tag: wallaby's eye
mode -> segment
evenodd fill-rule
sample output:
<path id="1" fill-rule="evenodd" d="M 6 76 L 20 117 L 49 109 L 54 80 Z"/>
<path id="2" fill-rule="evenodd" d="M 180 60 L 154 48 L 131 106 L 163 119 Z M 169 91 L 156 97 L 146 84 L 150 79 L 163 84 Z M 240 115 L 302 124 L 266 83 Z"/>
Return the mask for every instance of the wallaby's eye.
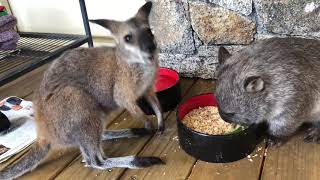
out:
<path id="1" fill-rule="evenodd" d="M 125 36 L 124 39 L 127 43 L 130 43 L 132 40 L 132 36 L 133 35 L 129 34 Z"/>

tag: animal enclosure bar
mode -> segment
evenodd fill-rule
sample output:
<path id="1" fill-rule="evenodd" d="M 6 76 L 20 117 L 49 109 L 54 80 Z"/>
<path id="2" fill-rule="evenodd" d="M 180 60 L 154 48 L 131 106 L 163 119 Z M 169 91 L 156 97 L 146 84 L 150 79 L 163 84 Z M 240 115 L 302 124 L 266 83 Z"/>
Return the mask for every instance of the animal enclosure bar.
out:
<path id="1" fill-rule="evenodd" d="M 17 49 L 12 51 L 0 51 L 0 86 L 1 86 L 32 70 L 52 60 L 58 56 L 65 51 L 69 49 L 78 47 L 87 42 L 89 47 L 93 46 L 92 38 L 86 9 L 85 0 L 79 0 L 80 7 L 85 33 L 85 35 L 75 35 L 63 34 L 49 33 L 27 32 L 18 32 L 20 36 Z"/>
<path id="2" fill-rule="evenodd" d="M 87 42 L 87 37 L 78 35 L 55 34 L 37 33 L 20 33 L 21 38 L 18 43 L 18 49 L 11 51 L 0 51 L 0 86 L 14 79 L 19 76 L 36 68 L 52 60 L 63 52 L 68 49 L 77 47 Z"/>

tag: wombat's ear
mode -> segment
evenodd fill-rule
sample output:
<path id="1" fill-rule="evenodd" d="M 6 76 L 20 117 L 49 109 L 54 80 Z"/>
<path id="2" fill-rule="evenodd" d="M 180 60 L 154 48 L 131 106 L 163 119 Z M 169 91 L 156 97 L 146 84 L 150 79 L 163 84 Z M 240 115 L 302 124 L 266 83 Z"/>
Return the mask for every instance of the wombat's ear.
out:
<path id="1" fill-rule="evenodd" d="M 112 20 L 102 19 L 98 19 L 94 20 L 88 20 L 91 22 L 99 25 L 109 30 L 113 33 L 116 33 L 117 32 L 119 28 L 120 22 Z"/>
<path id="2" fill-rule="evenodd" d="M 244 83 L 244 87 L 247 92 L 259 92 L 263 90 L 265 85 L 265 84 L 262 78 L 258 76 L 251 76 L 246 79 Z"/>
<path id="3" fill-rule="evenodd" d="M 220 46 L 218 54 L 218 58 L 219 64 L 223 64 L 226 60 L 227 59 L 231 56 L 231 55 L 227 49 L 225 47 L 221 46 Z"/>
<path id="4" fill-rule="evenodd" d="M 228 51 L 227 49 L 222 46 L 220 46 L 218 53 L 218 60 L 219 64 L 223 64 L 224 63 L 226 59 L 228 59 L 231 55 Z"/>
<path id="5" fill-rule="evenodd" d="M 148 18 L 152 8 L 152 2 L 150 1 L 148 2 L 147 2 L 140 8 L 135 16 L 137 18 L 148 22 Z"/>

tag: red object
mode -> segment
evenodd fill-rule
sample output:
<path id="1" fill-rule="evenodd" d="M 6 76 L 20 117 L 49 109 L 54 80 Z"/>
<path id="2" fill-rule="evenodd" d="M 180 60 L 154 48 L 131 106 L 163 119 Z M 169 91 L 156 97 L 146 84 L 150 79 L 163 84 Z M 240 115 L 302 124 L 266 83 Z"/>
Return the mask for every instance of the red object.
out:
<path id="1" fill-rule="evenodd" d="M 159 68 L 155 85 L 155 91 L 157 92 L 162 91 L 171 87 L 175 85 L 179 80 L 179 76 L 177 72 L 173 70 L 166 68 Z"/>
<path id="2" fill-rule="evenodd" d="M 4 11 L 5 10 L 5 6 L 0 6 L 0 11 Z"/>
<path id="3" fill-rule="evenodd" d="M 18 105 L 14 105 L 10 108 L 17 111 L 18 110 L 22 109 L 22 106 Z"/>
<path id="4" fill-rule="evenodd" d="M 215 98 L 213 93 L 206 93 L 208 94 L 203 94 L 192 97 L 186 101 L 181 104 L 178 109 L 178 116 L 181 121 L 187 113 L 188 114 L 191 110 L 196 109 L 200 107 L 211 106 L 217 106 L 217 102 Z"/>

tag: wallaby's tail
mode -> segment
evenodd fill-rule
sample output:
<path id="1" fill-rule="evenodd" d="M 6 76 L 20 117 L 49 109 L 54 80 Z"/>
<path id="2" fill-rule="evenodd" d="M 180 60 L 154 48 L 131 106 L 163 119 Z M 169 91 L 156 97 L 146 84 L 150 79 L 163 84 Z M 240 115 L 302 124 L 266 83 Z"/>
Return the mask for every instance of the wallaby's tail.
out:
<path id="1" fill-rule="evenodd" d="M 48 143 L 36 142 L 25 156 L 16 163 L 1 171 L 0 172 L 0 179 L 11 179 L 16 178 L 34 169 L 48 153 L 51 147 L 52 146 Z"/>

